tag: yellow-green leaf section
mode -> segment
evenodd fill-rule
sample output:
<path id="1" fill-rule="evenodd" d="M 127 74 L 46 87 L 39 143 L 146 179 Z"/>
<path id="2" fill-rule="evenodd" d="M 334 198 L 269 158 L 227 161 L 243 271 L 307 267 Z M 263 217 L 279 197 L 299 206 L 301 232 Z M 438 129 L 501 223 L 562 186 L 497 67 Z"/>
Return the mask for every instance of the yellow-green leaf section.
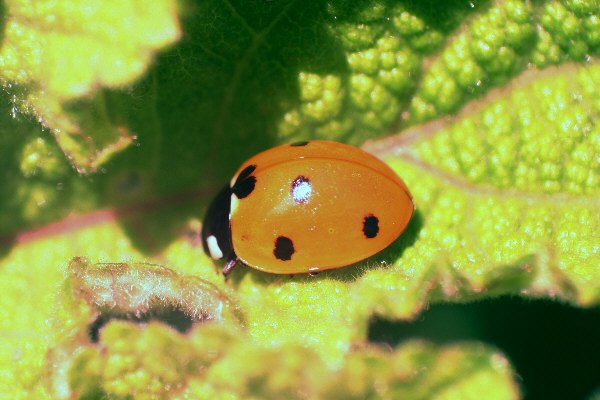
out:
<path id="1" fill-rule="evenodd" d="M 386 278 L 378 271 L 371 271 L 364 279 L 365 286 L 377 285 L 383 289 L 377 303 L 390 310 L 397 309 L 397 292 L 416 283 L 430 287 L 434 282 L 439 286 L 430 300 L 454 299 L 460 300 L 503 293 L 556 297 L 582 305 L 596 304 L 600 298 L 598 266 L 600 262 L 600 196 L 600 129 L 598 124 L 600 97 L 595 89 L 600 82 L 600 66 L 575 64 L 526 74 L 508 88 L 491 94 L 483 101 L 471 105 L 454 119 L 417 127 L 402 135 L 373 145 L 374 152 L 386 157 L 412 188 L 418 210 L 423 216 L 424 224 L 415 243 L 396 263 L 394 278 Z"/>
<path id="2" fill-rule="evenodd" d="M 14 113 L 21 112 L 34 115 L 41 124 L 52 132 L 65 154 L 80 172 L 94 170 L 111 155 L 131 143 L 134 134 L 111 119 L 102 108 L 103 96 L 97 94 L 99 88 L 119 88 L 132 83 L 145 72 L 157 51 L 178 39 L 180 33 L 176 2 L 171 0 L 154 1 L 151 7 L 145 2 L 135 0 L 119 1 L 81 1 L 73 2 L 61 0 L 30 1 L 14 0 L 5 2 L 4 11 L 6 15 L 0 53 L 0 81 L 6 89 L 15 96 Z"/>

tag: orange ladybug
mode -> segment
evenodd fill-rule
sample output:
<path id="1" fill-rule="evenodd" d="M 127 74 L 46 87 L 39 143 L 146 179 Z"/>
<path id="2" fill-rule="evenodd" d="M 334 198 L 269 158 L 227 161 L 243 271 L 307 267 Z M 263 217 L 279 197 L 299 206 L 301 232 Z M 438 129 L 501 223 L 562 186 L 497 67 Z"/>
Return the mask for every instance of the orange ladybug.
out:
<path id="1" fill-rule="evenodd" d="M 405 183 L 384 163 L 375 157 L 355 147 L 331 141 L 313 140 L 275 147 L 255 155 L 243 164 L 228 185 L 217 196 L 209 207 L 202 227 L 202 240 L 205 251 L 215 260 L 225 259 L 224 275 L 230 273 L 238 261 L 257 270 L 278 274 L 315 273 L 324 270 L 347 266 L 374 255 L 388 246 L 405 230 L 414 212 L 412 197 Z"/>

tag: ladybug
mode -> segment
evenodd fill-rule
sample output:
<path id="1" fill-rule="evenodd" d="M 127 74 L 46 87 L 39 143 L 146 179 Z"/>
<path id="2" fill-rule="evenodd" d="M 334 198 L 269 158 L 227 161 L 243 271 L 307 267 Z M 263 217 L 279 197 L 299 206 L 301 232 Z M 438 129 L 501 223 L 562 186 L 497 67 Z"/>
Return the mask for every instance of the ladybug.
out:
<path id="1" fill-rule="evenodd" d="M 213 259 L 226 261 L 223 272 L 226 276 L 238 262 L 261 271 L 278 274 L 315 273 L 352 264 L 374 255 L 388 246 L 405 230 L 414 212 L 412 197 L 405 183 L 384 163 L 375 157 L 355 147 L 331 141 L 313 140 L 275 147 L 253 156 L 241 166 L 230 182 L 216 197 L 207 210 L 202 229 L 203 250 Z"/>

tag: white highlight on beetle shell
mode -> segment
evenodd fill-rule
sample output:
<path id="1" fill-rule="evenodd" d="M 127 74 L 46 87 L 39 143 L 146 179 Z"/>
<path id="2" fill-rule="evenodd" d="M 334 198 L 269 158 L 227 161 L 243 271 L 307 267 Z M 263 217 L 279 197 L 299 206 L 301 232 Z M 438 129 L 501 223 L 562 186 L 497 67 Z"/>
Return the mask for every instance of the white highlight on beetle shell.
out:
<path id="1" fill-rule="evenodd" d="M 301 176 L 295 179 L 292 184 L 292 195 L 293 199 L 296 204 L 302 204 L 306 203 L 309 199 L 312 193 L 312 186 L 310 182 L 307 178 Z"/>
<path id="2" fill-rule="evenodd" d="M 214 235 L 210 235 L 206 240 L 208 248 L 211 258 L 215 259 L 216 260 L 220 259 L 224 256 L 223 255 L 222 251 L 219 246 L 216 238 Z"/>

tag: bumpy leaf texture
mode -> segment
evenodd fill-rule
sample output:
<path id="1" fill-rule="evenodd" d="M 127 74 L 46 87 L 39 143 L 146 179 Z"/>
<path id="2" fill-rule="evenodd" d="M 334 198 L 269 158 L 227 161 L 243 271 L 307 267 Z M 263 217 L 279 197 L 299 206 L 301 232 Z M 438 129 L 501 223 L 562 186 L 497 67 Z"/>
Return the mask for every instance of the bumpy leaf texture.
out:
<path id="1" fill-rule="evenodd" d="M 500 399 L 518 398 L 519 390 L 512 367 L 499 351 L 474 342 L 438 347 L 415 339 L 390 350 L 365 342 L 371 316 L 410 319 L 432 302 L 461 302 L 507 294 L 551 298 L 585 307 L 600 301 L 600 125 L 600 68 L 596 60 L 600 49 L 600 10 L 596 1 L 320 1 L 204 1 L 195 3 L 83 2 L 46 1 L 33 4 L 17 0 L 4 2 L 0 58 L 3 107 L 0 115 L 1 171 L 0 258 L 0 394 L 10 398 L 413 398 L 478 398 L 483 392 Z M 205 205 L 245 158 L 276 143 L 323 138 L 358 144 L 388 162 L 410 186 L 418 211 L 404 235 L 389 249 L 360 264 L 311 276 L 275 276 L 240 267 L 227 282 L 202 251 L 198 237 Z"/>
<path id="2" fill-rule="evenodd" d="M 95 93 L 98 87 L 114 88 L 130 84 L 144 72 L 156 50 L 178 39 L 180 32 L 177 19 L 175 2 L 167 0 L 155 2 L 153 8 L 140 1 L 114 1 L 99 3 L 91 1 L 67 2 L 52 0 L 37 2 L 33 5 L 28 1 L 17 0 L 5 2 L 4 32 L 0 54 L 1 78 L 9 91 L 14 93 L 14 112 L 20 109 L 34 115 L 42 125 L 50 130 L 63 151 L 80 172 L 96 169 L 113 153 L 131 143 L 133 135 L 111 118 L 110 111 L 102 107 L 105 100 L 101 93 Z"/>

